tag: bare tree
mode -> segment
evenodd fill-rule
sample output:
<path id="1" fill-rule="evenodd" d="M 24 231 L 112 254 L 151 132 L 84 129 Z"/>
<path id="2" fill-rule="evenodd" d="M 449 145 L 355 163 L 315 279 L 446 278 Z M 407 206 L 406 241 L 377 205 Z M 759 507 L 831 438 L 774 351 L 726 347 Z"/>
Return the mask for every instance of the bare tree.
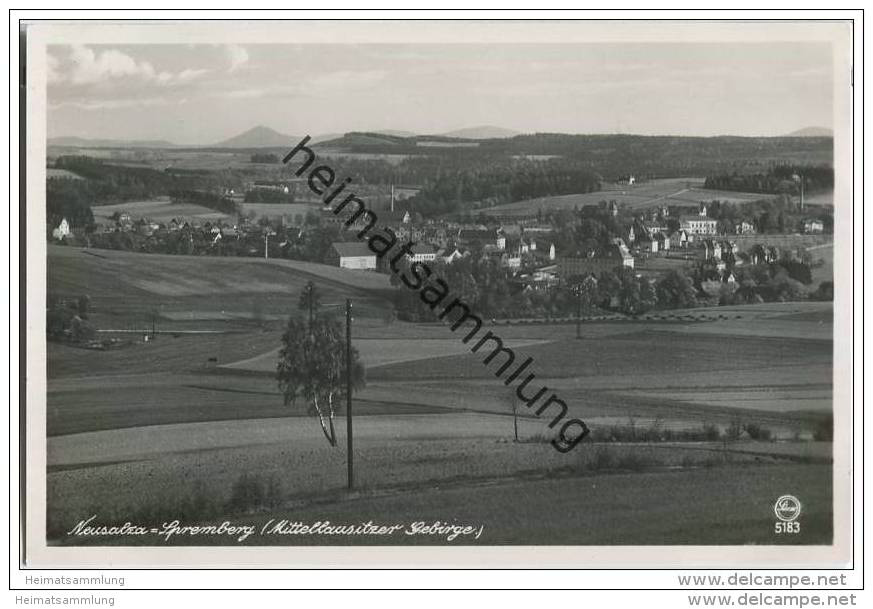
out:
<path id="1" fill-rule="evenodd" d="M 299 397 L 304 399 L 309 413 L 316 415 L 323 433 L 331 446 L 338 445 L 334 423 L 337 407 L 345 393 L 346 381 L 345 340 L 341 323 L 330 316 L 320 313 L 317 290 L 310 284 L 301 299 L 298 307 L 307 312 L 290 317 L 283 336 L 277 371 L 277 380 L 286 405 L 294 404 Z M 365 371 L 357 350 L 352 348 L 352 386 L 354 391 L 363 387 L 365 383 Z"/>

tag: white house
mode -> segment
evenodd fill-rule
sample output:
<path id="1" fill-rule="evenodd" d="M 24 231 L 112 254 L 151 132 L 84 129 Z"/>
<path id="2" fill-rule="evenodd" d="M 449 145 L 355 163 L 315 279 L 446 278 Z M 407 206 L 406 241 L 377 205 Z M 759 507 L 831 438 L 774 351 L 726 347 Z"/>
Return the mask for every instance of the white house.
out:
<path id="1" fill-rule="evenodd" d="M 807 219 L 803 221 L 803 232 L 809 234 L 818 233 L 822 233 L 824 230 L 824 225 L 822 221 L 817 219 Z"/>
<path id="2" fill-rule="evenodd" d="M 332 244 L 331 252 L 328 257 L 331 262 L 340 268 L 344 268 L 358 270 L 375 270 L 377 267 L 377 255 L 370 249 L 366 243 L 358 242 L 336 242 Z"/>
<path id="3" fill-rule="evenodd" d="M 717 220 L 703 216 L 684 216 L 680 218 L 680 229 L 685 231 L 689 235 L 715 235 L 717 227 Z"/>
<path id="4" fill-rule="evenodd" d="M 498 231 L 495 242 L 497 249 L 502 250 L 506 250 L 506 236 L 502 231 Z"/>
<path id="5" fill-rule="evenodd" d="M 53 229 L 52 234 L 55 239 L 60 240 L 67 236 L 71 234 L 71 230 L 68 222 L 66 218 L 63 218 L 59 224 L 57 228 Z"/>
<path id="6" fill-rule="evenodd" d="M 416 243 L 411 249 L 411 254 L 407 256 L 412 262 L 426 262 L 435 260 L 437 256 L 437 251 L 433 246 L 428 244 Z"/>
<path id="7" fill-rule="evenodd" d="M 501 258 L 501 266 L 506 267 L 512 269 L 519 269 L 521 266 L 521 255 L 516 254 L 505 253 Z"/>
<path id="8" fill-rule="evenodd" d="M 464 256 L 459 249 L 455 248 L 453 251 L 444 250 L 440 252 L 440 256 L 445 263 L 450 264 L 459 259 L 463 258 Z"/>
<path id="9" fill-rule="evenodd" d="M 755 229 L 753 225 L 747 221 L 743 220 L 735 225 L 735 234 L 755 234 Z"/>

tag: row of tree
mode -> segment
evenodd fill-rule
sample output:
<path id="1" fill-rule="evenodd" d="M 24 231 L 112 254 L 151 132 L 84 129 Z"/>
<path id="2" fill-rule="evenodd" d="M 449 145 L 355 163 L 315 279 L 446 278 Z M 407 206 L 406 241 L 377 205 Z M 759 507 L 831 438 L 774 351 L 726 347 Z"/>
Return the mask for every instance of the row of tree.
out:
<path id="1" fill-rule="evenodd" d="M 353 152 L 406 156 L 396 164 L 396 177 L 406 174 L 409 178 L 405 184 L 423 184 L 424 180 L 413 177 L 415 168 L 426 168 L 425 178 L 436 175 L 436 169 L 450 171 L 455 167 L 472 166 L 480 162 L 503 163 L 512 158 L 562 157 L 612 180 L 622 175 L 658 177 L 675 177 L 719 175 L 736 171 L 742 173 L 767 173 L 772 165 L 785 165 L 785 159 L 812 159 L 819 162 L 830 162 L 833 156 L 833 138 L 782 138 L 646 136 L 617 134 L 601 135 L 577 135 L 546 133 L 529 134 L 508 138 L 468 141 L 445 138 L 444 143 L 456 146 L 421 146 L 422 140 L 437 140 L 433 137 L 403 138 L 377 134 L 357 133 L 343 138 L 342 147 Z"/>
<path id="2" fill-rule="evenodd" d="M 245 177 L 239 172 L 228 170 L 220 173 L 203 170 L 176 169 L 160 171 L 147 167 L 116 165 L 91 157 L 83 156 L 62 156 L 55 160 L 54 167 L 72 172 L 84 179 L 49 179 L 46 184 L 47 216 L 49 223 L 56 225 L 65 217 L 75 227 L 88 227 L 93 225 L 93 215 L 90 208 L 95 205 L 153 198 L 163 196 L 185 194 L 180 200 L 203 198 L 206 203 L 213 203 L 223 210 L 233 208 L 221 200 L 220 194 L 207 197 L 190 193 L 219 193 L 224 189 L 241 187 Z"/>
<path id="3" fill-rule="evenodd" d="M 812 281 L 809 263 L 787 257 L 776 262 L 741 266 L 734 269 L 735 281 L 725 283 L 723 273 L 717 272 L 707 263 L 702 263 L 689 271 L 671 270 L 655 281 L 639 276 L 633 269 L 623 268 L 602 272 L 595 278 L 590 276 L 571 278 L 560 286 L 539 290 L 526 290 L 512 278 L 512 272 L 493 260 L 470 257 L 448 264 L 440 262 L 429 263 L 433 276 L 442 278 L 450 288 L 452 296 L 462 300 L 482 317 L 519 318 L 566 317 L 575 315 L 580 306 L 585 315 L 611 310 L 634 316 L 655 309 L 666 310 L 718 303 L 725 304 L 801 300 L 807 296 L 807 286 Z M 394 301 L 400 318 L 412 321 L 435 321 L 440 310 L 434 310 L 420 299 L 419 294 L 403 285 L 400 275 L 412 276 L 407 266 L 400 266 L 401 273 L 391 275 L 391 283 L 398 288 Z"/>
<path id="4" fill-rule="evenodd" d="M 435 177 L 427 181 L 417 195 L 404 202 L 404 206 L 417 211 L 426 216 L 432 216 L 492 206 L 510 202 L 545 196 L 592 192 L 600 189 L 600 176 L 578 162 L 556 158 L 545 160 L 510 159 L 502 162 L 475 163 L 445 171 L 439 171 Z"/>
<path id="5" fill-rule="evenodd" d="M 307 227 L 304 231 L 282 228 L 265 222 L 263 226 L 254 227 L 238 236 L 230 236 L 219 239 L 208 229 L 187 227 L 174 231 L 157 231 L 150 235 L 144 235 L 132 230 L 87 234 L 84 243 L 90 247 L 137 252 L 188 255 L 263 257 L 265 247 L 264 230 L 274 232 L 267 241 L 267 253 L 270 258 L 282 258 L 323 263 L 326 259 L 332 243 L 342 239 L 339 228 L 331 225 L 316 225 Z"/>
<path id="6" fill-rule="evenodd" d="M 263 203 L 286 204 L 294 203 L 295 199 L 293 193 L 287 193 L 277 190 L 262 188 L 254 188 L 247 191 L 244 198 L 245 202 Z"/>
<path id="7" fill-rule="evenodd" d="M 727 174 L 709 175 L 705 181 L 705 188 L 709 189 L 774 194 L 782 194 L 799 195 L 802 181 L 805 192 L 818 192 L 832 190 L 834 185 L 834 172 L 833 167 L 825 165 L 804 166 L 800 165 L 781 164 L 770 167 L 766 173 L 742 173 L 734 172 Z"/>

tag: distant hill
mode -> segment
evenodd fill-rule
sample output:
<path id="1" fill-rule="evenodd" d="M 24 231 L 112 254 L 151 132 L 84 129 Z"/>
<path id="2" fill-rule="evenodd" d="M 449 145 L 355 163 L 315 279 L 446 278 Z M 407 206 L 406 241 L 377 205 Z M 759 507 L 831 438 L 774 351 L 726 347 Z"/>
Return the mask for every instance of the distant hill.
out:
<path id="1" fill-rule="evenodd" d="M 786 134 L 786 137 L 833 137 L 833 130 L 827 128 L 814 126 L 809 126 Z"/>
<path id="2" fill-rule="evenodd" d="M 280 133 L 268 127 L 262 125 L 258 125 L 238 135 L 212 145 L 215 148 L 253 148 L 284 147 L 296 144 L 301 138 Z"/>
<path id="3" fill-rule="evenodd" d="M 406 145 L 414 148 L 415 144 L 414 140 L 403 137 L 373 132 L 350 132 L 336 138 L 319 142 L 320 146 L 330 149 L 367 149 L 375 147 L 380 148 L 385 148 L 387 153 L 393 147 Z"/>
<path id="4" fill-rule="evenodd" d="M 311 135 L 311 143 L 318 143 L 331 140 L 342 137 L 343 134 L 339 133 L 327 133 L 325 134 Z M 303 139 L 303 135 L 296 140 L 298 141 Z"/>
<path id="5" fill-rule="evenodd" d="M 283 148 L 298 143 L 303 137 L 283 134 L 265 126 L 257 126 L 238 135 L 215 144 L 203 145 L 188 145 L 172 143 L 166 140 L 93 139 L 69 136 L 48 138 L 47 142 L 48 146 L 95 148 L 183 148 L 187 149 L 208 148 Z M 311 142 L 315 143 L 342 137 L 342 134 L 334 133 L 312 135 Z"/>
<path id="6" fill-rule="evenodd" d="M 374 131 L 373 133 L 390 136 L 407 138 L 412 137 L 416 137 L 417 134 L 409 131 L 399 130 L 386 129 L 382 130 Z"/>
<path id="7" fill-rule="evenodd" d="M 494 126 L 477 126 L 473 127 L 460 129 L 444 133 L 439 135 L 447 137 L 466 139 L 493 139 L 510 138 L 521 134 L 521 132 Z"/>
<path id="8" fill-rule="evenodd" d="M 177 145 L 165 140 L 139 140 L 93 139 L 70 136 L 61 136 L 63 137 L 47 138 L 47 146 L 80 147 L 96 147 L 129 148 L 171 148 Z"/>

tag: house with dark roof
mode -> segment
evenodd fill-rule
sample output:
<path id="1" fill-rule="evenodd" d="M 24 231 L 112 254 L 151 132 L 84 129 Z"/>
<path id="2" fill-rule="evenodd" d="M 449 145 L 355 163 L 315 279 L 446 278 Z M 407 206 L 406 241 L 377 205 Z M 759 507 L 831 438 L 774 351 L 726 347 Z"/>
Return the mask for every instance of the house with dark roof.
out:
<path id="1" fill-rule="evenodd" d="M 432 245 L 424 243 L 415 243 L 411 249 L 411 253 L 407 257 L 413 262 L 426 262 L 435 260 L 437 256 L 437 249 Z"/>
<path id="2" fill-rule="evenodd" d="M 480 228 L 462 228 L 458 230 L 457 240 L 460 245 L 468 247 L 483 247 L 490 245 L 497 250 L 503 251 L 506 247 L 506 238 L 502 231 L 496 229 Z"/>
<path id="3" fill-rule="evenodd" d="M 395 227 L 404 224 L 409 224 L 412 220 L 411 214 L 407 211 L 403 210 L 398 211 L 380 210 L 378 213 L 380 224 L 390 227 Z"/>
<path id="4" fill-rule="evenodd" d="M 619 268 L 634 269 L 634 258 L 630 254 L 625 246 L 620 244 L 612 244 L 601 252 L 584 257 L 570 258 L 557 258 L 557 275 L 563 279 L 576 276 L 597 275 L 604 271 L 613 271 Z"/>

